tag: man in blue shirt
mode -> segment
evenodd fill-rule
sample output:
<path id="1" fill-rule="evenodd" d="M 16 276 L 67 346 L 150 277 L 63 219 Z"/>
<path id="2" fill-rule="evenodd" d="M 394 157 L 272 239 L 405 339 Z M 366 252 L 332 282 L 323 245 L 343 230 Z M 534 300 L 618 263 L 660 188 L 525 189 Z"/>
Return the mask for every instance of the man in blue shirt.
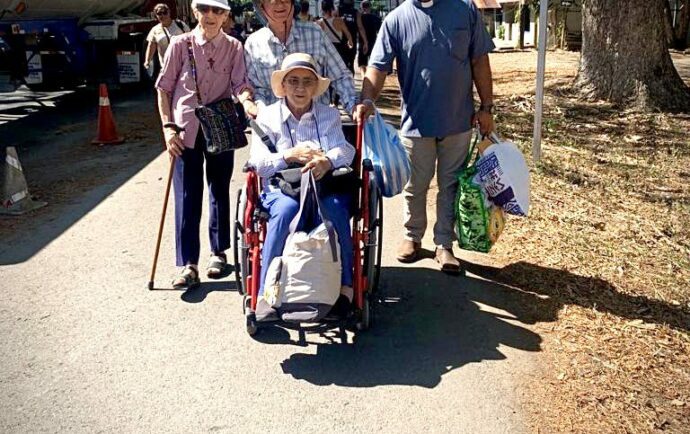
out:
<path id="1" fill-rule="evenodd" d="M 471 0 L 407 0 L 385 18 L 371 54 L 362 89 L 362 103 L 355 108 L 355 120 L 366 119 L 374 110 L 373 102 L 380 94 L 387 74 L 391 72 L 393 61 L 397 60 L 399 81 L 402 97 L 401 137 L 411 163 L 412 171 L 410 180 L 404 191 L 405 206 L 404 213 L 405 235 L 396 257 L 402 262 L 413 262 L 420 258 L 421 242 L 427 226 L 426 199 L 430 182 L 436 172 L 439 189 L 436 204 L 437 221 L 434 227 L 434 243 L 436 247 L 436 259 L 445 273 L 456 273 L 460 271 L 460 263 L 451 250 L 454 239 L 454 201 L 457 189 L 457 174 L 467 155 L 473 124 L 479 123 L 481 132 L 486 135 L 493 130 L 493 100 L 492 77 L 488 54 L 495 48 L 479 13 Z M 474 111 L 473 82 L 476 87 L 481 101 L 478 112 Z"/>

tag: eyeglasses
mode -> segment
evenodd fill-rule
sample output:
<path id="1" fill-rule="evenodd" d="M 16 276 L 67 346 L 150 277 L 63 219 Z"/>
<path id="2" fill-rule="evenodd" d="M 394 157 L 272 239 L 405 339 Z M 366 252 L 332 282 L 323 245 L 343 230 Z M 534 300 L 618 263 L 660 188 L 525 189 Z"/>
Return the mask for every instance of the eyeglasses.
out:
<path id="1" fill-rule="evenodd" d="M 170 13 L 167 11 L 159 11 L 154 14 L 157 16 L 166 16 Z"/>
<path id="2" fill-rule="evenodd" d="M 196 8 L 200 13 L 204 14 L 209 13 L 209 11 L 216 15 L 221 15 L 225 13 L 226 11 L 225 9 L 218 7 L 213 7 L 206 5 L 197 5 Z"/>
<path id="3" fill-rule="evenodd" d="M 301 87 L 305 88 L 309 88 L 315 86 L 317 81 L 315 78 L 309 78 L 309 77 L 301 79 L 297 77 L 289 77 L 283 81 L 289 86 L 293 88 Z"/>

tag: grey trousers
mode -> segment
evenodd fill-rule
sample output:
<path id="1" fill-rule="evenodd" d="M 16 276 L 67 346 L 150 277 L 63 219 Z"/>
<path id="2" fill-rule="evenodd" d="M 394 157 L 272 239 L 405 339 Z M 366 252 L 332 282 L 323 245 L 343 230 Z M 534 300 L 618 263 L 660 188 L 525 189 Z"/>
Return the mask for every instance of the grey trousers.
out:
<path id="1" fill-rule="evenodd" d="M 454 230 L 454 204 L 458 184 L 457 175 L 466 157 L 472 135 L 472 129 L 466 132 L 441 138 L 427 137 L 400 137 L 411 163 L 411 177 L 403 192 L 404 202 L 404 217 L 405 238 L 412 241 L 421 243 L 427 227 L 426 207 L 427 203 L 427 194 L 433 175 L 437 174 L 438 193 L 436 199 L 436 211 L 437 219 L 433 229 L 434 235 L 434 245 L 449 249 L 456 238 Z"/>

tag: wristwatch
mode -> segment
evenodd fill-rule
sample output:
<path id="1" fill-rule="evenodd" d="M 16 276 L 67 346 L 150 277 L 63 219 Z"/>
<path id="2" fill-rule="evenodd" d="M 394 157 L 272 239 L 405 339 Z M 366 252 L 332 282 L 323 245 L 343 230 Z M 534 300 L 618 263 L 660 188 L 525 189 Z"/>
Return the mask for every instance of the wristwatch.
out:
<path id="1" fill-rule="evenodd" d="M 173 122 L 168 122 L 163 124 L 163 128 L 166 129 L 172 129 L 177 133 L 179 134 L 180 132 L 185 130 L 185 128 L 181 127 L 175 123 Z"/>
<path id="2" fill-rule="evenodd" d="M 494 114 L 495 110 L 494 109 L 494 104 L 481 104 L 479 108 L 480 113 L 481 112 L 485 112 L 490 114 Z"/>

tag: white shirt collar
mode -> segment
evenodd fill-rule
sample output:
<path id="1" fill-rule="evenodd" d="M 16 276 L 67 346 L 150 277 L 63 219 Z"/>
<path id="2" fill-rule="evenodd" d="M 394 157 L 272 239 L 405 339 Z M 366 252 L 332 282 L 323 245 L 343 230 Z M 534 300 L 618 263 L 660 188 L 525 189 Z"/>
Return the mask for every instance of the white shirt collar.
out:
<path id="1" fill-rule="evenodd" d="M 297 122 L 299 122 L 293 115 L 286 103 L 286 98 L 281 98 L 281 122 L 285 122 L 291 117 Z M 303 115 L 301 119 L 308 119 L 316 116 L 315 109 L 317 104 L 313 100 L 310 110 Z"/>

